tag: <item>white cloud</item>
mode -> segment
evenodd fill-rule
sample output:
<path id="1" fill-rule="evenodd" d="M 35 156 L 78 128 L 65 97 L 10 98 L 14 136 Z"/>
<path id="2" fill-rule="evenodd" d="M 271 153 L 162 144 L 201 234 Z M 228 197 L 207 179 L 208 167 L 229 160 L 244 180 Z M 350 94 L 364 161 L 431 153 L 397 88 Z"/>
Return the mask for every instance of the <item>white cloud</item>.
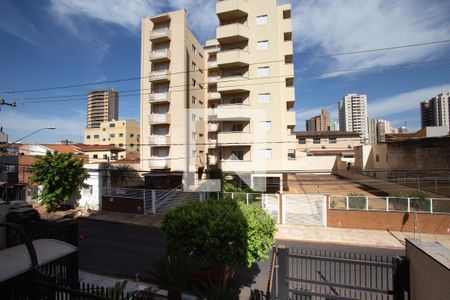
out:
<path id="1" fill-rule="evenodd" d="M 2 110 L 1 114 L 2 118 L 1 120 L 4 130 L 9 136 L 9 141 L 15 141 L 29 134 L 35 130 L 45 127 L 51 126 L 57 128 L 54 130 L 44 130 L 21 141 L 24 143 L 32 143 L 37 142 L 44 143 L 46 142 L 53 143 L 59 140 L 70 139 L 77 141 L 82 141 L 85 124 L 84 116 L 85 112 L 81 110 L 69 110 L 65 113 L 69 115 L 62 117 L 58 117 L 53 114 L 37 116 L 34 116 L 24 111 L 16 111 L 19 107 L 9 110 Z"/>
<path id="2" fill-rule="evenodd" d="M 441 7 L 445 1 L 440 1 L 402 0 L 395 1 L 387 0 L 372 0 L 368 1 L 354 0 L 307 0 L 303 1 L 293 1 L 294 37 L 296 52 L 311 50 L 316 55 L 326 55 L 372 49 L 450 39 L 450 20 L 445 10 L 450 10 L 449 6 Z M 449 49 L 449 43 L 440 45 L 424 46 L 395 50 L 352 55 L 339 56 L 307 60 L 307 62 L 323 67 L 325 71 L 352 68 L 364 68 L 394 64 L 399 64 L 432 59 Z"/>
<path id="3" fill-rule="evenodd" d="M 72 17 L 85 17 L 106 23 L 115 24 L 131 30 L 139 29 L 141 17 L 154 15 L 157 14 L 157 7 L 165 1 L 127 0 L 110 0 L 106 1 L 102 0 L 51 0 L 51 9 L 57 16 L 63 20 Z"/>
<path id="4" fill-rule="evenodd" d="M 416 110 L 417 112 L 419 109 L 419 103 L 443 92 L 450 90 L 450 84 L 446 84 L 442 85 L 436 86 L 415 90 L 390 97 L 380 99 L 376 99 L 373 101 L 369 100 L 368 107 L 369 115 L 377 117 L 393 115 L 395 114 L 408 112 Z"/>

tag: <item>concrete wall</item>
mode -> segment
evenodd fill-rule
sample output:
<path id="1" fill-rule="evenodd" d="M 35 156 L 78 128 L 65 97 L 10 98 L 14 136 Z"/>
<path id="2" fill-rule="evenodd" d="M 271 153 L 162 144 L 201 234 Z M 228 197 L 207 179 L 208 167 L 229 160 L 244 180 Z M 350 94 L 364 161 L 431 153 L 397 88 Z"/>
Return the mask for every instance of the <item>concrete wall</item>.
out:
<path id="1" fill-rule="evenodd" d="M 414 231 L 414 213 L 374 211 L 358 211 L 336 210 L 327 209 L 327 226 L 329 227 L 348 228 L 361 229 L 384 230 L 412 232 Z M 435 214 L 417 213 L 417 218 L 421 233 L 446 234 L 450 234 L 450 215 L 442 214 Z"/>
<path id="2" fill-rule="evenodd" d="M 410 300 L 445 300 L 450 299 L 450 249 L 436 242 L 430 243 L 421 242 L 414 240 L 407 239 L 406 248 L 406 255 L 409 261 L 410 291 Z"/>
<path id="3" fill-rule="evenodd" d="M 364 170 L 372 169 L 395 170 L 403 170 L 407 169 L 416 170 L 450 169 L 450 137 L 443 137 L 439 138 L 421 138 L 368 146 L 360 146 L 355 149 L 355 167 Z"/>
<path id="4" fill-rule="evenodd" d="M 104 178 L 106 174 L 100 170 L 105 168 L 104 164 L 85 164 L 85 168 L 89 170 L 89 177 L 85 180 L 81 189 L 76 193 L 72 197 L 67 203 L 73 205 L 87 209 L 97 210 L 101 210 L 101 199 L 103 191 L 102 190 L 104 184 Z"/>

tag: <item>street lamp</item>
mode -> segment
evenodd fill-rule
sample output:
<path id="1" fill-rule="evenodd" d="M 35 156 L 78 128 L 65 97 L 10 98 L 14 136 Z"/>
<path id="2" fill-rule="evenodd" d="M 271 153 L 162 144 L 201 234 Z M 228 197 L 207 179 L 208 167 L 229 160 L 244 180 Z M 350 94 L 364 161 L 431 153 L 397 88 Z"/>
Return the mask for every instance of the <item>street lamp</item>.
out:
<path id="1" fill-rule="evenodd" d="M 54 130 L 57 128 L 55 127 L 47 126 L 49 127 L 44 127 L 37 130 L 17 140 L 13 142 L 6 145 L 5 148 L 6 148 L 28 137 L 29 137 L 34 134 L 43 130 Z"/>

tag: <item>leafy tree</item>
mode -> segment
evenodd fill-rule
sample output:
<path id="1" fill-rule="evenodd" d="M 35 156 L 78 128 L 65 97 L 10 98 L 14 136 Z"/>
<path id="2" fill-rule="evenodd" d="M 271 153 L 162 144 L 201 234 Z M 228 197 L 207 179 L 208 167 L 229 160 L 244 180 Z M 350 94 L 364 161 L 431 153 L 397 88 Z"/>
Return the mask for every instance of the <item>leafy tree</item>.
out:
<path id="1" fill-rule="evenodd" d="M 210 267 L 233 268 L 243 266 L 249 267 L 255 262 L 266 258 L 274 242 L 275 222 L 262 208 L 252 205 L 245 205 L 239 202 L 225 199 L 219 200 L 214 199 L 201 202 L 191 202 L 168 211 L 164 217 L 162 224 L 162 229 L 167 242 L 167 251 L 169 256 L 190 255 L 199 261 L 203 267 Z"/>
<path id="2" fill-rule="evenodd" d="M 44 186 L 39 196 L 42 204 L 43 202 L 46 206 L 48 211 L 53 211 L 61 204 L 69 200 L 73 193 L 80 188 L 84 180 L 89 177 L 87 170 L 83 166 L 83 160 L 75 157 L 70 153 L 54 153 L 47 152 L 47 155 L 41 157 L 32 165 L 31 170 L 32 175 L 29 181 Z"/>

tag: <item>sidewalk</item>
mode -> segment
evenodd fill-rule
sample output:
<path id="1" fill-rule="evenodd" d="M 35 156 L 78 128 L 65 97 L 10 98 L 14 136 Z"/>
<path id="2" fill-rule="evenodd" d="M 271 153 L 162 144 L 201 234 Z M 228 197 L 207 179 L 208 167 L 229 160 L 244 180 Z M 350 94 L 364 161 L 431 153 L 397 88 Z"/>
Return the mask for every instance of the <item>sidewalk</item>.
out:
<path id="1" fill-rule="evenodd" d="M 87 219 L 100 221 L 113 222 L 127 224 L 138 225 L 152 227 L 160 227 L 162 220 L 162 214 L 154 215 L 147 214 L 141 215 L 128 213 L 114 212 L 96 211 L 82 217 Z"/>
<path id="2" fill-rule="evenodd" d="M 405 238 L 413 238 L 414 234 L 410 232 L 399 232 L 375 230 L 353 229 L 325 227 L 319 227 L 296 225 L 277 225 L 278 230 L 276 236 L 276 240 L 286 240 L 305 241 L 344 244 L 388 248 L 404 248 L 404 242 Z M 450 235 L 428 234 L 416 234 L 416 238 L 425 241 L 436 241 L 450 248 Z"/>

